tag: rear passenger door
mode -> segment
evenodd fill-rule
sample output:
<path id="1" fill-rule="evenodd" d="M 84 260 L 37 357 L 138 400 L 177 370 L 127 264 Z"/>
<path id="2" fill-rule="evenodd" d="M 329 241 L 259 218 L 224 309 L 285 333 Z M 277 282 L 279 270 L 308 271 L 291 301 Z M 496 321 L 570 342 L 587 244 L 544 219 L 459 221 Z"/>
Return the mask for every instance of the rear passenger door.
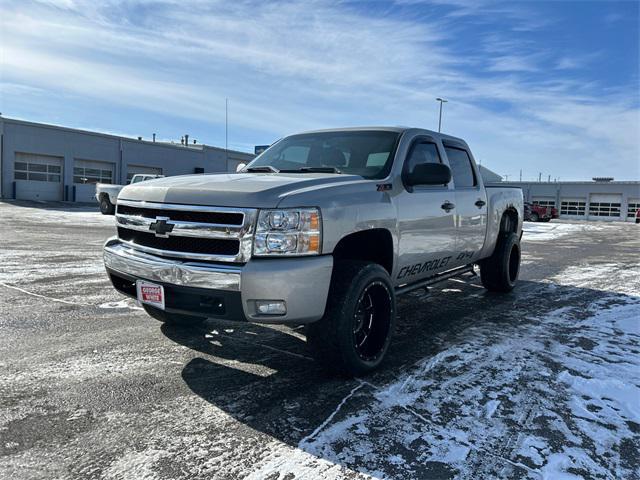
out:
<path id="1" fill-rule="evenodd" d="M 449 185 L 438 185 L 409 187 L 405 186 L 404 190 L 396 197 L 398 211 L 399 243 L 399 254 L 398 265 L 394 281 L 398 284 L 411 283 L 450 268 L 456 241 L 456 229 L 454 221 L 455 209 L 453 205 L 455 201 L 454 193 Z M 403 173 L 412 171 L 417 164 L 433 162 L 442 163 L 441 152 L 433 138 L 420 136 L 413 141 L 403 167 Z"/>
<path id="2" fill-rule="evenodd" d="M 485 241 L 487 218 L 487 201 L 486 192 L 472 162 L 470 153 L 465 146 L 445 143 L 444 147 L 452 173 L 452 177 L 455 189 L 456 216 L 455 220 L 457 227 L 456 256 L 454 257 L 455 265 L 462 265 L 470 263 L 477 259 Z"/>

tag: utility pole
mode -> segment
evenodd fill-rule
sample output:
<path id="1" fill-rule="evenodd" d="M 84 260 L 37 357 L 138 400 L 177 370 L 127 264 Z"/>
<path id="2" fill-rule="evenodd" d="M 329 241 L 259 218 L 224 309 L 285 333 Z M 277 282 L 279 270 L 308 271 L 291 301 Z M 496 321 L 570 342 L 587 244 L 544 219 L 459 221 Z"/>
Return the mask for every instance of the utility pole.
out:
<path id="1" fill-rule="evenodd" d="M 443 103 L 445 103 L 448 101 L 439 97 L 435 99 L 437 100 L 436 101 L 440 102 L 439 113 L 438 132 L 441 132 L 442 112 L 443 107 Z"/>
<path id="2" fill-rule="evenodd" d="M 541 182 L 541 177 L 542 173 L 540 171 L 539 173 L 538 182 Z"/>
<path id="3" fill-rule="evenodd" d="M 519 176 L 519 181 L 522 182 L 522 169 L 520 169 Z"/>
<path id="4" fill-rule="evenodd" d="M 227 163 L 228 161 L 228 98 L 225 98 L 225 159 Z"/>

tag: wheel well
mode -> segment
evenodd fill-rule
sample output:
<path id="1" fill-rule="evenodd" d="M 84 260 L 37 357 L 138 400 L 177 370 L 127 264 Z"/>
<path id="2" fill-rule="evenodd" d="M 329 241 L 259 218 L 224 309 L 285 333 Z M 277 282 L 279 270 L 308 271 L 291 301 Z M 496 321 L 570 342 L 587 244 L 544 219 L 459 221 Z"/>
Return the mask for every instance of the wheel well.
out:
<path id="1" fill-rule="evenodd" d="M 503 213 L 500 225 L 500 233 L 516 233 L 518 224 L 518 214 L 516 210 L 512 208 L 509 208 Z"/>
<path id="2" fill-rule="evenodd" d="M 107 192 L 101 192 L 99 195 L 100 200 L 107 199 L 110 203 L 110 198 Z"/>
<path id="3" fill-rule="evenodd" d="M 364 260 L 374 262 L 379 264 L 391 274 L 393 266 L 393 242 L 391 233 L 385 229 L 371 229 L 350 234 L 340 240 L 334 249 L 333 253 L 334 259 Z"/>

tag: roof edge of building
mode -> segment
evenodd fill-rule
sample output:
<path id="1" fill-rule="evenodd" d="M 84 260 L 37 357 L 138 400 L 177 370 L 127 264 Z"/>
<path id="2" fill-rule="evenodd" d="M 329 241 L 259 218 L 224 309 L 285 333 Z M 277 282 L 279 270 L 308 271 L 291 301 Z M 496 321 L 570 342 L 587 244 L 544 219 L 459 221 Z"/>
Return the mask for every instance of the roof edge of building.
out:
<path id="1" fill-rule="evenodd" d="M 186 146 L 181 144 L 175 144 L 164 142 L 133 138 L 112 134 L 52 124 L 36 122 L 8 117 L 0 116 L 0 122 L 10 123 L 48 129 L 64 131 L 120 140 L 131 142 L 135 142 L 162 147 L 172 148 L 191 151 L 215 150 L 225 152 L 232 154 L 237 154 L 255 156 L 253 152 L 247 152 L 204 144 L 200 144 L 201 148 L 194 148 L 190 146 Z"/>

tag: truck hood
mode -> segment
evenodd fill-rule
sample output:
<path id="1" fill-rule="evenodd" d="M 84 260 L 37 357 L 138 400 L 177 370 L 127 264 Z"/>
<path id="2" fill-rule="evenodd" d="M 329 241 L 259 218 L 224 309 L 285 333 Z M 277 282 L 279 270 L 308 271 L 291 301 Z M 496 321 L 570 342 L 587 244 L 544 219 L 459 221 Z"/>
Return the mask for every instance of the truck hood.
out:
<path id="1" fill-rule="evenodd" d="M 292 193 L 309 188 L 322 188 L 322 186 L 334 186 L 341 183 L 364 181 L 362 177 L 356 175 L 313 173 L 297 174 L 263 173 L 235 173 L 233 174 L 205 174 L 168 177 L 148 181 L 124 187 L 118 196 L 118 200 L 145 201 L 149 202 L 229 207 L 260 208 L 275 208 L 283 198 Z"/>

